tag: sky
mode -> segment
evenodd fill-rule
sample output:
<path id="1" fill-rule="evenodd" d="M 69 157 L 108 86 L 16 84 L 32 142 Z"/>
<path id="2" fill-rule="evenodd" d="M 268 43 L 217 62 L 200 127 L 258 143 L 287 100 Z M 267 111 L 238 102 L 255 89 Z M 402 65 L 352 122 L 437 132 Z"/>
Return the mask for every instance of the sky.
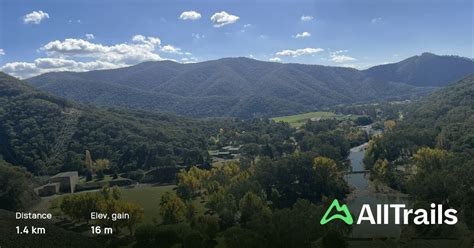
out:
<path id="1" fill-rule="evenodd" d="M 364 69 L 374 65 L 396 62 L 424 52 L 430 52 L 441 55 L 455 55 L 473 58 L 473 0 L 343 0 L 307 1 L 287 0 L 283 1 L 203 0 L 186 1 L 176 0 L 23 0 L 0 0 L 0 70 L 21 78 L 25 78 L 52 71 L 82 71 L 117 68 L 151 60 L 173 60 L 180 63 L 191 63 L 227 57 L 247 57 L 265 61 L 343 66 Z"/>

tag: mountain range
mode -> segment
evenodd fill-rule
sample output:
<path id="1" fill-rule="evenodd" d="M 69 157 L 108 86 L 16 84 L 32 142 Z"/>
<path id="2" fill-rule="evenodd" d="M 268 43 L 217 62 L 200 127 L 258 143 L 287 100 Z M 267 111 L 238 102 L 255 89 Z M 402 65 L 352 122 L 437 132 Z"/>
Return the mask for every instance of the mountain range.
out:
<path id="1" fill-rule="evenodd" d="M 420 56 L 414 56 L 396 63 L 375 66 L 365 71 L 376 78 L 397 82 L 403 82 L 417 86 L 445 86 L 450 83 L 462 79 L 474 71 L 474 63 L 472 59 L 456 56 L 440 56 L 430 53 L 424 53 Z"/>
<path id="2" fill-rule="evenodd" d="M 26 80 L 30 85 L 58 96 L 88 104 L 173 113 L 197 117 L 233 116 L 246 118 L 285 115 L 317 110 L 322 108 L 339 104 L 363 103 L 376 101 L 408 99 L 425 94 L 434 88 L 462 78 L 474 71 L 474 63 L 472 59 L 453 56 L 440 56 L 427 53 L 392 64 L 380 65 L 364 70 L 342 67 L 266 62 L 245 58 L 227 58 L 191 64 L 182 64 L 170 61 L 161 61 L 147 62 L 124 68 L 84 72 L 56 72 L 43 74 Z"/>
<path id="3" fill-rule="evenodd" d="M 92 106 L 85 106 L 40 91 L 11 76 L 0 72 L 0 161 L 4 160 L 12 164 L 24 166 L 31 172 L 38 174 L 54 174 L 60 171 L 77 170 L 81 172 L 83 168 L 83 159 L 85 150 L 89 150 L 93 159 L 107 158 L 121 170 L 125 168 L 133 168 L 137 170 L 137 166 L 187 164 L 200 164 L 207 152 L 207 137 L 218 130 L 219 121 L 213 120 L 194 119 L 168 114 L 123 110 L 97 108 Z"/>

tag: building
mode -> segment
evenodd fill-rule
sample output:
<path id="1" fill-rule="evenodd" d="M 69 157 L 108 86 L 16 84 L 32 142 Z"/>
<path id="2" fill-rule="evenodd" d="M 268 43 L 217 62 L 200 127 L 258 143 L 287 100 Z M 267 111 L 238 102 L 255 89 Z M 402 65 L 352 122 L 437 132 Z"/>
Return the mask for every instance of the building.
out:
<path id="1" fill-rule="evenodd" d="M 242 146 L 241 145 L 239 146 L 227 146 L 220 148 L 219 152 L 228 152 L 232 154 L 239 154 L 240 152 L 240 150 Z"/>
<path id="2" fill-rule="evenodd" d="M 221 152 L 221 151 L 217 153 L 217 157 L 225 159 L 232 159 L 232 156 L 230 152 Z"/>
<path id="3" fill-rule="evenodd" d="M 59 191 L 65 193 L 74 193 L 77 184 L 79 180 L 78 172 L 76 171 L 71 171 L 69 172 L 64 172 L 57 174 L 49 179 L 49 183 L 51 184 L 55 183 L 59 183 Z"/>
<path id="4" fill-rule="evenodd" d="M 50 183 L 34 189 L 36 193 L 40 196 L 48 196 L 53 195 L 59 193 L 60 185 L 60 183 Z"/>
<path id="5" fill-rule="evenodd" d="M 217 150 L 209 150 L 208 152 L 210 156 L 218 156 L 219 151 Z"/>
<path id="6" fill-rule="evenodd" d="M 241 145 L 239 146 L 226 146 L 222 147 L 218 150 L 209 150 L 208 152 L 211 157 L 219 158 L 224 159 L 234 159 L 240 154 L 240 150 L 242 146 Z"/>
<path id="7" fill-rule="evenodd" d="M 239 147 L 231 147 L 227 149 L 229 150 L 226 150 L 232 154 L 239 154 L 240 152 L 240 150 L 241 146 L 237 146 Z"/>

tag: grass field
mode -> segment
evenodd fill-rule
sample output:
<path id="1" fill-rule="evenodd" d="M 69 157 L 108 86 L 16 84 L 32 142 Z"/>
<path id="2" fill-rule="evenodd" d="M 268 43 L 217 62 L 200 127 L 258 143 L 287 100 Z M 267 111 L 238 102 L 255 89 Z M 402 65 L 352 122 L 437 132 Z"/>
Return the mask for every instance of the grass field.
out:
<path id="1" fill-rule="evenodd" d="M 159 214 L 159 205 L 161 198 L 161 196 L 167 192 L 173 192 L 173 190 L 177 186 L 173 185 L 163 186 L 140 187 L 128 189 L 121 189 L 122 195 L 123 200 L 136 203 L 143 207 L 144 211 L 144 219 L 143 223 L 153 223 L 154 218 L 157 222 L 161 222 L 161 218 Z M 197 215 L 203 215 L 207 210 L 205 207 L 205 201 L 201 197 L 197 197 L 193 202 L 197 210 Z"/>
<path id="2" fill-rule="evenodd" d="M 144 186 L 133 188 L 120 188 L 122 200 L 135 203 L 141 206 L 144 210 L 144 215 L 143 224 L 151 224 L 155 220 L 161 223 L 161 217 L 159 214 L 159 205 L 162 195 L 168 192 L 173 192 L 176 185 L 169 185 L 165 186 Z M 58 215 L 61 215 L 61 211 L 58 207 L 64 195 L 60 196 L 57 196 L 45 199 L 43 199 L 44 203 L 42 204 L 41 209 L 48 209 Z M 205 201 L 201 197 L 197 197 L 193 202 L 197 210 L 197 215 L 203 215 L 207 210 L 205 207 Z"/>
<path id="3" fill-rule="evenodd" d="M 122 195 L 123 200 L 135 203 L 141 206 L 144 210 L 144 223 L 153 223 L 153 218 L 160 222 L 159 208 L 159 204 L 162 196 L 167 192 L 172 192 L 175 185 L 169 185 L 171 186 L 148 187 L 141 187 L 126 189 L 121 189 Z"/>
<path id="4" fill-rule="evenodd" d="M 289 123 L 292 127 L 296 127 L 297 128 L 301 126 L 307 121 L 314 118 L 315 119 L 329 119 L 334 118 L 339 119 L 348 118 L 352 118 L 355 116 L 339 115 L 332 112 L 310 112 L 308 113 L 300 114 L 288 116 L 279 117 L 271 118 L 276 122 L 285 122 Z"/>

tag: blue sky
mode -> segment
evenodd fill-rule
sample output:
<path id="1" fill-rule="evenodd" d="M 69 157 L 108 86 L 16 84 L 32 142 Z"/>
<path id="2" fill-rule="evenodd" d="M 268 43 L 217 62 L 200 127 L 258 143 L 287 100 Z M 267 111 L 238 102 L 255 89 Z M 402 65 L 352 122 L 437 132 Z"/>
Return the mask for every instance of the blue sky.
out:
<path id="1" fill-rule="evenodd" d="M 97 0 L 1 0 L 0 5 L 0 69 L 15 76 L 27 77 L 50 71 L 69 70 L 80 71 L 121 67 L 149 60 L 171 59 L 183 63 L 202 61 L 226 57 L 244 56 L 266 61 L 290 62 L 366 68 L 378 64 L 398 61 L 423 52 L 473 57 L 473 1 L 400 0 L 396 1 L 378 0 L 343 1 L 337 0 L 315 1 L 244 1 L 208 0 L 184 1 L 176 0 L 162 1 L 140 0 L 136 1 L 110 0 L 105 1 Z"/>

